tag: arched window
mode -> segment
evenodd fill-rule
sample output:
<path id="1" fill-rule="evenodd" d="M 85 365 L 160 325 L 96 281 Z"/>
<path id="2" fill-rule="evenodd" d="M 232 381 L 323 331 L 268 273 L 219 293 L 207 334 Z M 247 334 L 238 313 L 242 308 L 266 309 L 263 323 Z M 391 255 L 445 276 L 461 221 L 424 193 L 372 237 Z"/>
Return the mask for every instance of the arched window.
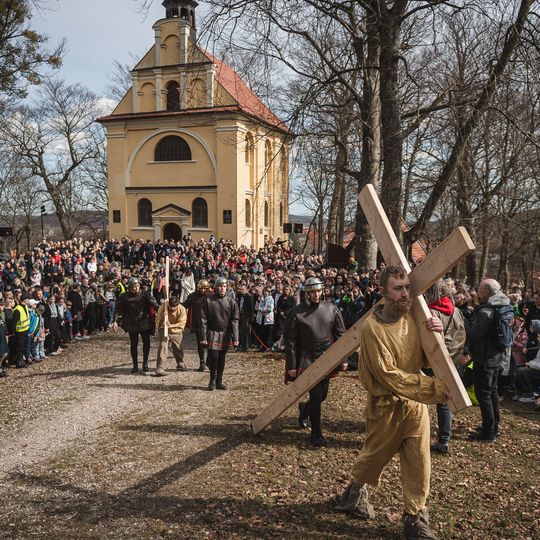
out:
<path id="1" fill-rule="evenodd" d="M 180 111 L 180 102 L 179 83 L 176 81 L 170 81 L 167 85 L 167 111 Z"/>
<path id="2" fill-rule="evenodd" d="M 265 201 L 264 206 L 264 225 L 265 227 L 269 227 L 269 206 L 268 202 Z"/>
<path id="3" fill-rule="evenodd" d="M 284 210 L 283 203 L 280 203 L 280 219 L 279 217 L 280 223 L 280 227 L 283 225 L 284 221 Z"/>
<path id="4" fill-rule="evenodd" d="M 192 207 L 192 227 L 208 227 L 208 208 L 207 203 L 204 199 L 199 197 L 193 200 Z"/>
<path id="5" fill-rule="evenodd" d="M 143 198 L 138 201 L 138 226 L 152 226 L 152 204 L 150 200 Z"/>
<path id="6" fill-rule="evenodd" d="M 190 148 L 187 142 L 181 137 L 174 135 L 170 135 L 161 139 L 156 146 L 155 151 L 155 161 L 190 161 L 192 157 Z"/>
<path id="7" fill-rule="evenodd" d="M 254 190 L 255 182 L 255 148 L 253 136 L 248 131 L 245 136 L 245 162 L 249 167 L 249 188 Z"/>
<path id="8" fill-rule="evenodd" d="M 245 199 L 245 225 L 247 228 L 251 228 L 251 204 L 249 199 Z"/>
<path id="9" fill-rule="evenodd" d="M 265 191 L 268 192 L 271 188 L 273 180 L 273 166 L 272 143 L 267 139 L 265 142 L 264 166 L 265 182 Z"/>

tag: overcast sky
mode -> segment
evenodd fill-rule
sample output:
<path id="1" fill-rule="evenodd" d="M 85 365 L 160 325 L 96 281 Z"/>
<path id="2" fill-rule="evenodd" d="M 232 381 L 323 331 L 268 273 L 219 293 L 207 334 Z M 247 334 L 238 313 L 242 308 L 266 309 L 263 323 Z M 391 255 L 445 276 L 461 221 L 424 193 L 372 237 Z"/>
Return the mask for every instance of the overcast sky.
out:
<path id="1" fill-rule="evenodd" d="M 51 44 L 55 44 L 65 37 L 67 41 L 67 50 L 63 60 L 63 66 L 56 74 L 70 83 L 80 83 L 99 94 L 103 93 L 108 81 L 107 76 L 113 72 L 112 63 L 115 59 L 121 62 L 131 62 L 130 53 L 141 56 L 151 47 L 154 41 L 153 22 L 165 16 L 165 9 L 161 4 L 161 0 L 155 0 L 146 18 L 138 10 L 137 0 L 48 0 L 47 5 L 52 9 L 39 13 L 35 13 L 32 20 L 32 26 L 39 32 L 47 35 Z"/>

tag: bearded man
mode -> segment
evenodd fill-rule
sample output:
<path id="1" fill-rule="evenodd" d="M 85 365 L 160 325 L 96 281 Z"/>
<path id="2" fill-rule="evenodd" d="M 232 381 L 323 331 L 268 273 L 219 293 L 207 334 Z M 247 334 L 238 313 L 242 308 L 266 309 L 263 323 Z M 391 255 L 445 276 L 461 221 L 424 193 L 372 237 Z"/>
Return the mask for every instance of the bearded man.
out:
<path id="1" fill-rule="evenodd" d="M 359 373 L 360 379 L 368 394 L 365 415 L 367 435 L 362 449 L 353 467 L 352 474 L 353 480 L 342 495 L 335 498 L 333 502 L 334 508 L 367 519 L 374 517 L 374 510 L 368 499 L 366 484 L 377 486 L 382 471 L 395 454 L 399 451 L 404 502 L 403 537 L 409 540 L 436 540 L 436 536 L 429 526 L 429 519 L 426 505 L 430 484 L 430 431 L 427 404 L 444 403 L 449 397 L 442 380 L 424 375 L 421 371 L 427 364 L 421 345 L 416 323 L 409 311 L 411 302 L 409 277 L 401 267 L 389 266 L 381 272 L 380 283 L 384 300 L 367 319 L 361 330 Z M 443 324 L 437 317 L 426 321 L 427 328 L 432 331 L 443 333 Z"/>

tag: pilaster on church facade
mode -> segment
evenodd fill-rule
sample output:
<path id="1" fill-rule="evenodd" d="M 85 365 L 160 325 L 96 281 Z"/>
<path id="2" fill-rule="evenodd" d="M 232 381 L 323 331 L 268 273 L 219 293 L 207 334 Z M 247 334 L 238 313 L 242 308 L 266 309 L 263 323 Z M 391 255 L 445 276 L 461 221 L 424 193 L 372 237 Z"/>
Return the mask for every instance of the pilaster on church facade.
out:
<path id="1" fill-rule="evenodd" d="M 132 70 L 132 87 L 110 116 L 99 119 L 107 129 L 110 214 L 110 237 L 128 236 L 145 239 L 180 238 L 188 232 L 195 238 L 208 238 L 210 234 L 232 240 L 239 245 L 263 246 L 266 237 L 283 237 L 282 226 L 288 215 L 288 151 L 291 135 L 286 125 L 256 97 L 232 68 L 199 47 L 196 41 L 196 3 L 192 0 L 165 0 L 166 17 L 154 23 L 154 45 Z"/>

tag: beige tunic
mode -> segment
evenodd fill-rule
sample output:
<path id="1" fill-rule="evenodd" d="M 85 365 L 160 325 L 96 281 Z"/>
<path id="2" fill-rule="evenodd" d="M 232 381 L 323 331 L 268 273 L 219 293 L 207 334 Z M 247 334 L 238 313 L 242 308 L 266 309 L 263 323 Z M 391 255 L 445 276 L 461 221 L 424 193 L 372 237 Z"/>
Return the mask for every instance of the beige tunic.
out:
<path id="1" fill-rule="evenodd" d="M 429 420 L 426 404 L 444 402 L 444 384 L 439 380 L 423 375 L 419 370 L 426 364 L 414 318 L 409 314 L 394 323 L 381 323 L 373 313 L 362 327 L 359 369 L 359 376 L 368 393 L 366 412 L 366 424 L 367 436 L 363 447 L 353 468 L 352 474 L 359 486 L 365 483 L 377 485 L 383 469 L 396 453 L 400 454 L 401 475 L 404 497 L 405 512 L 415 514 L 424 508 L 429 492 L 430 477 Z"/>

